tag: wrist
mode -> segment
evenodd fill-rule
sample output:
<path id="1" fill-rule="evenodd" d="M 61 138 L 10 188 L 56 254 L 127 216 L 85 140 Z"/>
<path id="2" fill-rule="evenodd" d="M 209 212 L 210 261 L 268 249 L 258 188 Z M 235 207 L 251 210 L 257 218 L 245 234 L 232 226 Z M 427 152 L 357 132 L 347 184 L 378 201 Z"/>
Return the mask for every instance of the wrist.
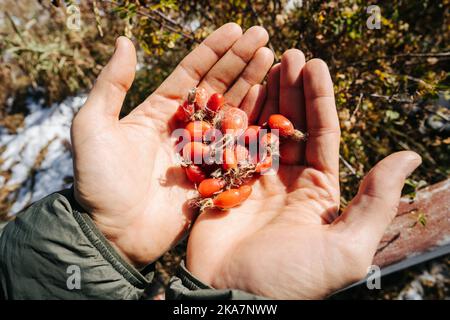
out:
<path id="1" fill-rule="evenodd" d="M 155 254 L 155 249 L 150 245 L 153 243 L 142 243 L 142 240 L 138 238 L 139 233 L 137 228 L 132 227 L 125 229 L 120 229 L 108 227 L 97 218 L 98 214 L 93 212 L 91 216 L 98 229 L 105 237 L 114 249 L 123 257 L 125 261 L 133 266 L 137 269 L 142 269 L 156 260 L 159 256 Z"/>
<path id="2" fill-rule="evenodd" d="M 111 245 L 116 251 L 126 262 L 134 267 L 138 270 L 142 270 L 143 269 L 152 262 L 151 260 L 147 262 L 147 260 L 139 257 L 137 257 L 133 254 L 131 254 L 126 250 L 124 250 L 115 243 L 115 242 L 108 240 L 109 241 Z"/>
<path id="3" fill-rule="evenodd" d="M 125 240 L 128 238 L 126 230 L 110 227 L 98 217 L 102 217 L 102 213 L 90 208 L 82 203 L 84 202 L 80 198 L 76 188 L 73 188 L 73 200 L 75 208 L 79 211 L 88 214 L 96 229 L 101 233 L 111 246 L 123 260 L 137 269 L 142 269 L 157 259 L 151 255 L 145 254 L 129 245 L 133 241 Z"/>
<path id="4" fill-rule="evenodd" d="M 207 263 L 203 252 L 198 250 L 192 250 L 189 242 L 188 244 L 184 268 L 194 277 L 203 283 L 215 289 L 242 289 L 238 285 L 234 283 L 233 278 L 228 271 L 228 265 L 231 260 L 226 258 L 217 260 L 221 263 L 211 263 L 211 259 Z"/>

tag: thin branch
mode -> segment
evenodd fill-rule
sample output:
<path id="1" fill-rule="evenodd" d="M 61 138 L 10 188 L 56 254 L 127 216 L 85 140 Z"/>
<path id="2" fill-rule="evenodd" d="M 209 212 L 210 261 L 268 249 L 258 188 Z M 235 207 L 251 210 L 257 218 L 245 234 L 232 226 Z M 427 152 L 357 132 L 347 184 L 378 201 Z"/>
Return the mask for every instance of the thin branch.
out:
<path id="1" fill-rule="evenodd" d="M 184 30 L 185 28 L 180 24 L 171 18 L 163 14 L 161 11 L 157 10 L 152 10 L 153 13 L 155 13 L 162 18 L 162 19 L 171 24 L 177 26 L 182 29 Z"/>
<path id="2" fill-rule="evenodd" d="M 408 57 L 437 57 L 439 58 L 450 57 L 450 52 L 438 52 L 434 53 L 430 52 L 425 52 L 421 53 L 404 53 L 392 55 L 384 55 L 373 58 L 356 61 L 351 63 L 340 66 L 336 68 L 338 70 L 346 68 L 352 66 L 354 66 L 375 61 L 385 59 L 410 58 Z"/>
<path id="3" fill-rule="evenodd" d="M 362 93 L 360 93 L 360 94 L 357 106 L 356 107 L 351 116 L 351 119 L 353 116 L 354 118 L 359 109 L 362 103 L 364 94 Z"/>
<path id="4" fill-rule="evenodd" d="M 254 19 L 256 19 L 259 25 L 262 26 L 263 26 L 263 21 L 258 14 L 255 9 L 253 5 L 253 1 L 252 0 L 248 0 L 248 6 L 249 6 Z M 275 61 L 279 61 L 279 58 L 272 44 L 270 39 L 269 38 L 268 46 L 272 51 L 274 55 L 275 59 Z"/>
<path id="5" fill-rule="evenodd" d="M 428 53 L 424 52 L 426 53 L 412 53 L 398 54 L 393 57 L 446 57 L 450 56 L 450 52 L 444 52 Z"/>
<path id="6" fill-rule="evenodd" d="M 27 43 L 26 42 L 24 39 L 22 34 L 19 29 L 16 25 L 14 21 L 10 15 L 9 12 L 5 11 L 5 14 L 8 19 L 10 22 L 15 32 L 19 37 L 23 43 Z"/>
<path id="7" fill-rule="evenodd" d="M 136 12 L 138 15 L 143 16 L 159 24 L 161 27 L 178 34 L 194 42 L 199 43 L 199 40 L 193 35 L 192 31 L 186 31 L 186 28 L 179 23 L 164 14 L 158 10 L 151 10 L 148 12 L 138 9 Z M 115 5 L 120 5 L 116 1 L 110 0 L 105 0 L 105 2 Z M 160 21 L 157 17 L 161 18 L 164 21 Z"/>
<path id="8" fill-rule="evenodd" d="M 167 29 L 184 37 L 195 42 L 199 43 L 199 40 L 197 39 L 191 34 L 185 32 L 183 27 L 179 25 L 177 25 L 181 30 L 181 31 L 171 25 L 163 23 L 150 14 L 152 13 L 156 13 L 157 11 L 158 10 L 150 11 L 151 13 L 148 13 L 141 10 L 137 10 L 136 13 L 146 17 L 153 21 L 157 23 L 162 27 Z"/>
<path id="9" fill-rule="evenodd" d="M 381 95 L 377 94 L 371 94 L 370 96 L 375 98 L 379 98 L 387 100 L 388 102 L 392 102 L 409 103 L 413 103 L 414 101 L 414 100 L 411 96 L 410 99 L 400 98 L 394 95 L 390 96 Z"/>
<path id="10" fill-rule="evenodd" d="M 351 164 L 344 159 L 342 155 L 339 154 L 339 157 L 340 159 L 343 163 L 350 171 L 352 174 L 353 175 L 357 176 L 357 172 L 356 171 Z"/>
<path id="11" fill-rule="evenodd" d="M 96 0 L 93 0 L 92 4 L 93 6 L 93 10 L 97 27 L 100 37 L 103 37 L 103 30 L 101 24 L 101 20 L 99 11 Z"/>
<path id="12" fill-rule="evenodd" d="M 411 96 L 409 100 L 407 99 L 398 98 L 394 95 L 389 96 L 376 94 L 372 94 L 369 96 L 376 98 L 380 98 L 385 100 L 389 102 L 394 102 L 407 103 L 411 104 L 414 103 L 418 104 L 418 101 Z M 438 110 L 433 110 L 433 106 L 428 105 L 424 107 L 426 110 L 428 112 L 436 115 L 445 121 L 450 121 L 449 117 Z M 353 117 L 356 113 L 358 107 L 357 107 L 352 114 Z M 361 100 L 362 92 L 359 96 Z"/>
<path id="13" fill-rule="evenodd" d="M 401 74 L 391 73 L 391 75 L 398 77 L 403 77 L 411 81 L 424 85 L 429 88 L 433 88 L 433 85 L 429 83 L 422 79 L 414 77 L 409 75 L 405 75 Z"/>
<path id="14" fill-rule="evenodd" d="M 159 22 L 163 27 L 165 26 L 170 30 L 174 32 L 177 32 L 185 37 L 190 39 L 191 40 L 197 41 L 194 36 L 192 31 L 190 30 L 186 30 L 185 26 L 182 25 L 171 18 L 162 13 L 161 11 L 157 10 L 151 10 L 150 12 L 155 14 L 165 21 L 166 22 L 180 29 L 182 31 L 178 31 L 175 29 L 170 27 L 163 24 L 159 21 L 156 22 Z M 138 11 L 142 14 L 146 14 L 144 12 L 140 11 Z M 150 18 L 148 14 L 146 16 Z"/>

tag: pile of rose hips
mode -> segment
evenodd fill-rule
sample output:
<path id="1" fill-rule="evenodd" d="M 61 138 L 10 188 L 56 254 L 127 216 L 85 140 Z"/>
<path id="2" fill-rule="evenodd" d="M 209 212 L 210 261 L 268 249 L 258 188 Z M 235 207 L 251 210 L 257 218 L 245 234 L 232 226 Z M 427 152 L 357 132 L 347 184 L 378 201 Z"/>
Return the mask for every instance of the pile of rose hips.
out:
<path id="1" fill-rule="evenodd" d="M 291 140 L 298 141 L 305 139 L 305 135 L 294 127 L 291 121 L 282 115 L 278 114 L 272 114 L 263 126 L 254 125 L 248 126 L 248 118 L 246 113 L 241 109 L 227 105 L 223 95 L 219 93 L 212 94 L 209 98 L 205 88 L 194 88 L 189 91 L 187 100 L 176 110 L 175 118 L 184 125 L 184 129 L 178 135 L 177 149 L 182 154 L 182 164 L 189 180 L 194 183 L 199 194 L 198 198 L 191 200 L 193 205 L 200 208 L 200 212 L 207 208 L 212 207 L 225 210 L 241 204 L 250 196 L 252 189 L 250 185 L 246 184 L 254 174 L 263 174 L 273 167 L 274 159 L 278 160 L 280 156 L 279 152 L 280 142 Z"/>

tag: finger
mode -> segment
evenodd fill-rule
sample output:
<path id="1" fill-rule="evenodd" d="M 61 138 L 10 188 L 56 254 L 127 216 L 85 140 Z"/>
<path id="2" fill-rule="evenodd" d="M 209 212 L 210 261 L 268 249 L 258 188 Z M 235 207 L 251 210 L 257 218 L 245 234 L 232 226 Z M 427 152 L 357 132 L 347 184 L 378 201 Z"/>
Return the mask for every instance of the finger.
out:
<path id="1" fill-rule="evenodd" d="M 94 86 L 89 95 L 87 100 L 80 113 L 95 113 L 94 118 L 96 121 L 104 119 L 117 120 L 125 97 L 134 79 L 136 64 L 136 54 L 134 45 L 127 37 L 117 37 L 115 51 L 109 62 L 102 70 L 96 81 Z"/>
<path id="2" fill-rule="evenodd" d="M 266 94 L 266 86 L 259 84 L 254 84 L 250 89 L 244 99 L 241 105 L 242 110 L 246 112 L 248 116 L 249 124 L 256 123 L 260 113 L 265 100 Z"/>
<path id="3" fill-rule="evenodd" d="M 303 69 L 303 80 L 306 109 L 306 119 L 308 138 L 306 146 L 306 160 L 307 164 L 319 170 L 332 175 L 337 182 L 339 167 L 339 156 L 340 128 L 334 98 L 333 84 L 326 64 L 321 59 L 312 59 L 306 63 Z"/>
<path id="4" fill-rule="evenodd" d="M 280 81 L 279 113 L 291 120 L 295 128 L 304 131 L 306 126 L 305 119 L 305 106 L 303 90 L 302 71 L 305 64 L 305 58 L 303 53 L 297 49 L 291 49 L 283 53 L 281 60 Z M 282 163 L 291 165 L 304 163 L 304 157 L 305 143 L 292 142 L 284 145 L 280 150 L 281 159 Z"/>
<path id="5" fill-rule="evenodd" d="M 280 76 L 281 64 L 275 64 L 269 72 L 267 82 L 267 98 L 262 110 L 260 117 L 258 121 L 261 124 L 265 123 L 268 119 L 271 114 L 278 113 L 279 105 L 280 81 Z"/>
<path id="6" fill-rule="evenodd" d="M 363 244 L 369 244 L 374 251 L 385 231 L 388 226 L 397 213 L 398 205 L 405 180 L 421 163 L 421 159 L 419 155 L 410 151 L 403 151 L 392 154 L 381 161 L 370 171 L 361 184 L 358 193 L 347 208 L 341 217 L 335 221 L 336 226 L 344 227 L 349 233 L 362 236 Z"/>
<path id="7" fill-rule="evenodd" d="M 247 30 L 241 38 L 235 42 L 228 52 L 222 57 L 206 75 L 200 84 L 201 87 L 203 87 L 211 93 L 214 92 L 224 93 L 242 72 L 259 48 L 263 47 L 268 41 L 268 33 L 264 28 L 256 26 Z"/>
<path id="8" fill-rule="evenodd" d="M 301 130 L 306 129 L 305 118 L 305 105 L 303 93 L 303 85 L 301 71 L 305 64 L 305 58 L 303 53 L 297 49 L 289 49 L 282 55 L 281 62 L 280 85 L 280 107 L 279 105 L 280 113 L 282 114 L 292 121 L 295 127 Z"/>
<path id="9" fill-rule="evenodd" d="M 258 49 L 248 65 L 247 66 L 231 88 L 231 89 L 226 92 L 225 97 L 228 104 L 235 107 L 239 107 L 242 101 L 252 86 L 261 82 L 265 77 L 267 73 L 272 65 L 274 58 L 273 52 L 267 47 L 263 47 Z"/>
<path id="10" fill-rule="evenodd" d="M 172 73 L 157 90 L 157 93 L 163 96 L 176 99 L 184 99 L 189 89 L 196 86 L 207 73 L 222 57 L 242 35 L 242 29 L 235 23 L 227 23 L 215 31 L 209 36 L 196 48 L 182 60 Z"/>

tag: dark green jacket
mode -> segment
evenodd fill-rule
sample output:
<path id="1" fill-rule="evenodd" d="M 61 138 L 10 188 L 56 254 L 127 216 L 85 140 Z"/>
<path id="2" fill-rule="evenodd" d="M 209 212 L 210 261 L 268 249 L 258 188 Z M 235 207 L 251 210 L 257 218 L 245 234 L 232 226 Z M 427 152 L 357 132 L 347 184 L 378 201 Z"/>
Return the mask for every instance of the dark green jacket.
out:
<path id="1" fill-rule="evenodd" d="M 7 299 L 141 299 L 144 291 L 153 281 L 153 264 L 139 271 L 122 259 L 96 227 L 91 219 L 74 200 L 71 189 L 49 195 L 20 213 L 4 229 L 0 238 L 0 298 Z M 181 266 L 176 276 L 171 279 L 166 295 L 167 299 L 257 299 L 262 298 L 237 290 L 216 290 L 202 283 Z"/>

